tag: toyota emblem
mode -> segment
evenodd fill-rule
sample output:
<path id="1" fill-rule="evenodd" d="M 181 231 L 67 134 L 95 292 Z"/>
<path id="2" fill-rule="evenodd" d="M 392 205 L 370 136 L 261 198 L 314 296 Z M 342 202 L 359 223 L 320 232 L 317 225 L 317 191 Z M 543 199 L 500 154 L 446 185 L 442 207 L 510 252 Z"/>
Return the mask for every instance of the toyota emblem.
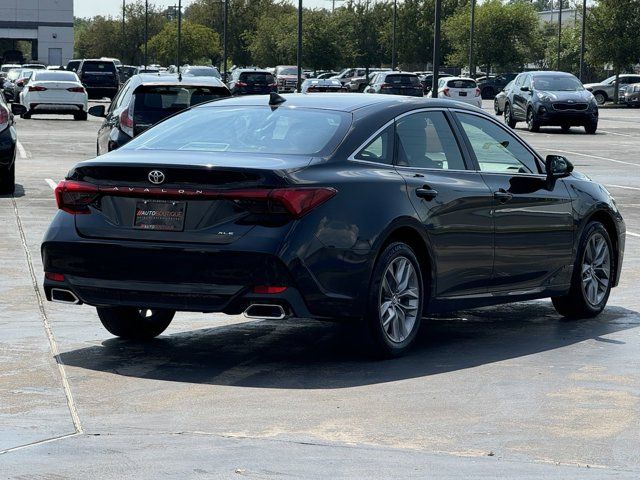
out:
<path id="1" fill-rule="evenodd" d="M 165 174 L 161 171 L 158 170 L 154 170 L 149 172 L 148 176 L 148 180 L 152 183 L 157 185 L 162 184 L 165 180 Z"/>

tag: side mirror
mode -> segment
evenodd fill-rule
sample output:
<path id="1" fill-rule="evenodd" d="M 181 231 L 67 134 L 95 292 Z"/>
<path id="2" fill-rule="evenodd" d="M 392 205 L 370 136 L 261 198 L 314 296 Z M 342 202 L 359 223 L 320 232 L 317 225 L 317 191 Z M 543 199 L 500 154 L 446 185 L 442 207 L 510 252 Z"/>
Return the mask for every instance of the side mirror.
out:
<path id="1" fill-rule="evenodd" d="M 12 103 L 11 106 L 11 110 L 14 115 L 22 115 L 27 112 L 27 108 L 24 105 L 16 103 Z"/>
<path id="2" fill-rule="evenodd" d="M 97 106 L 93 106 L 88 109 L 88 113 L 93 116 L 98 117 L 104 118 L 106 116 L 105 113 L 105 106 L 103 105 L 95 105 Z"/>
<path id="3" fill-rule="evenodd" d="M 570 161 L 563 156 L 555 155 L 548 155 L 545 160 L 545 165 L 546 173 L 548 178 L 561 178 L 569 176 L 574 169 L 574 167 Z"/>
<path id="4" fill-rule="evenodd" d="M 530 88 L 526 86 L 522 86 L 520 89 L 521 91 L 528 92 L 530 91 Z"/>

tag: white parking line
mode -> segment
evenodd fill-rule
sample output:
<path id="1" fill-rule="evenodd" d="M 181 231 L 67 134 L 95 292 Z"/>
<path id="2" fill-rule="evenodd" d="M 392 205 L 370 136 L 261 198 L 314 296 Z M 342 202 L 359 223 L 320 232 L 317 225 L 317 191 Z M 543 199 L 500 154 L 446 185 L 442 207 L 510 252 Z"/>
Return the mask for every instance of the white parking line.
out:
<path id="1" fill-rule="evenodd" d="M 599 131 L 606 134 L 613 135 L 628 137 L 637 138 L 637 135 L 623 134 L 624 133 L 611 132 L 603 130 L 600 129 Z"/>
<path id="2" fill-rule="evenodd" d="M 17 147 L 20 157 L 20 158 L 25 159 L 29 158 L 28 157 L 26 150 L 19 140 L 18 142 L 17 140 Z"/>
<path id="3" fill-rule="evenodd" d="M 51 188 L 51 189 L 55 190 L 57 183 L 55 182 L 51 179 L 47 178 L 45 181 Z"/>
<path id="4" fill-rule="evenodd" d="M 640 238 L 640 234 L 634 232 L 626 231 L 626 234 L 633 237 Z"/>
<path id="5" fill-rule="evenodd" d="M 601 160 L 610 161 L 616 163 L 640 167 L 640 164 L 622 161 L 605 157 L 593 155 L 570 151 L 561 150 L 544 148 L 539 148 L 540 150 L 553 151 L 566 154 L 573 155 L 577 155 Z"/>
<path id="6" fill-rule="evenodd" d="M 606 187 L 623 189 L 640 191 L 640 188 L 636 187 L 624 186 L 619 185 L 607 184 Z"/>

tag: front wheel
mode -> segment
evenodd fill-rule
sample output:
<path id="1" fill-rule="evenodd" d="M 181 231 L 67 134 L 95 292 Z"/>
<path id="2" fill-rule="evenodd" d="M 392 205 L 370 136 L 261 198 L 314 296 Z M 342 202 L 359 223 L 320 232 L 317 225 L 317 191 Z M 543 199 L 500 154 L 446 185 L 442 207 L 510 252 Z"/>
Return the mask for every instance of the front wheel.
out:
<path id="1" fill-rule="evenodd" d="M 386 247 L 378 259 L 374 268 L 368 299 L 366 319 L 376 348 L 376 353 L 383 357 L 396 357 L 405 353 L 411 346 L 420 327 L 424 298 L 423 276 L 420 265 L 414 252 L 408 245 L 400 242 L 395 242 Z"/>
<path id="2" fill-rule="evenodd" d="M 74 114 L 74 120 L 79 121 L 86 121 L 88 117 L 87 112 L 83 111 L 75 113 Z"/>
<path id="3" fill-rule="evenodd" d="M 527 127 L 530 132 L 538 132 L 540 128 L 540 124 L 535 113 L 534 112 L 532 108 L 527 109 Z"/>
<path id="4" fill-rule="evenodd" d="M 140 309 L 133 307 L 97 307 L 96 310 L 103 326 L 112 334 L 124 339 L 137 340 L 145 340 L 153 338 L 161 334 L 169 325 L 173 319 L 176 311 L 157 309 L 158 310 L 144 309 Z"/>
<path id="5" fill-rule="evenodd" d="M 610 295 L 612 280 L 612 273 L 615 269 L 612 244 L 608 233 L 602 224 L 598 222 L 590 222 L 584 231 L 574 268 L 570 290 L 567 295 L 551 298 L 557 312 L 566 317 L 573 318 L 591 318 L 597 316 L 604 309 Z"/>
<path id="6" fill-rule="evenodd" d="M 497 99 L 495 99 L 494 102 L 494 111 L 496 115 L 500 115 L 502 114 L 502 110 L 500 108 L 499 103 Z"/>
<path id="7" fill-rule="evenodd" d="M 597 126 L 598 126 L 597 122 L 592 122 L 587 124 L 586 124 L 584 128 L 585 128 L 585 132 L 588 134 L 595 134 L 597 130 Z"/>

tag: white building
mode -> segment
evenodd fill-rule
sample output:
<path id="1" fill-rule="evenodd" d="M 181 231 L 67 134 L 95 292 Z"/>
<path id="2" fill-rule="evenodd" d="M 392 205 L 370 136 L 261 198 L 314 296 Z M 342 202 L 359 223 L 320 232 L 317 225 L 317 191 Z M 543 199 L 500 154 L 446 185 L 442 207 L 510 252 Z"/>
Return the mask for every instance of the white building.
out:
<path id="1" fill-rule="evenodd" d="M 568 8 L 562 10 L 562 22 L 563 26 L 572 27 L 578 23 L 582 21 L 582 16 L 581 11 L 574 8 Z M 542 11 L 538 12 L 538 16 L 541 23 L 553 23 L 557 24 L 559 20 L 559 10 L 557 9 L 552 10 Z"/>
<path id="2" fill-rule="evenodd" d="M 32 43 L 32 60 L 49 65 L 65 65 L 72 58 L 74 42 L 73 29 L 73 0 L 0 0 L 0 39 L 26 40 Z"/>

